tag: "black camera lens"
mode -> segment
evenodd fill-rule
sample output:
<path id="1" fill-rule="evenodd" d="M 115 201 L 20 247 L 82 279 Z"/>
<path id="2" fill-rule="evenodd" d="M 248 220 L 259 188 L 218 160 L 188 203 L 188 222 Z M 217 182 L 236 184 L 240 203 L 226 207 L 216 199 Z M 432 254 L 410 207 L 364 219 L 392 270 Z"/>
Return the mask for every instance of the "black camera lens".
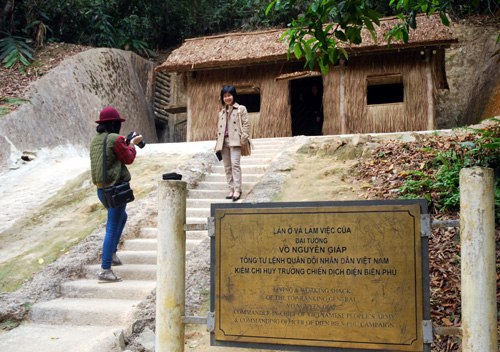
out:
<path id="1" fill-rule="evenodd" d="M 136 132 L 130 132 L 126 138 L 126 144 L 129 145 L 132 139 L 138 135 L 140 135 Z M 137 144 L 138 147 L 142 149 L 147 144 L 142 140 L 141 142 Z"/>

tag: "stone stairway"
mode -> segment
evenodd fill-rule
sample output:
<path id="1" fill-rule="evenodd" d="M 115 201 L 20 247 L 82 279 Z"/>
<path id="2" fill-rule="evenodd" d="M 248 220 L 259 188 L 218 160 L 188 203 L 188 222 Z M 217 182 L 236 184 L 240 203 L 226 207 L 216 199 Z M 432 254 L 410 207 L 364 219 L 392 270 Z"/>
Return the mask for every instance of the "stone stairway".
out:
<path id="1" fill-rule="evenodd" d="M 117 254 L 124 265 L 113 267 L 113 271 L 125 280 L 118 283 L 97 284 L 96 275 L 101 265 L 91 265 L 85 268 L 86 279 L 62 283 L 60 298 L 35 304 L 30 311 L 29 322 L 10 332 L 0 336 L 0 351 L 32 352 L 101 351 L 113 351 L 122 330 L 127 328 L 132 321 L 137 306 L 156 286 L 157 228 L 143 228 L 139 238 L 126 240 Z M 210 203 L 233 202 L 224 198 L 228 192 L 222 161 L 212 168 L 212 172 L 195 189 L 189 190 L 186 207 L 187 223 L 198 224 L 206 223 L 210 215 Z M 242 157 L 243 192 L 241 202 L 263 176 L 266 169 L 288 139 L 262 139 L 254 140 L 254 150 L 251 157 Z M 207 231 L 186 231 L 186 251 L 190 251 L 207 237 Z"/>
<path id="2" fill-rule="evenodd" d="M 197 188 L 189 191 L 186 203 L 186 222 L 189 224 L 207 224 L 207 219 L 210 215 L 210 205 L 213 203 L 232 203 L 232 200 L 226 200 L 225 198 L 229 193 L 223 163 L 219 162 L 212 168 L 212 172 L 206 176 L 204 181 L 199 183 Z M 242 194 L 241 198 L 238 202 L 243 202 L 247 195 L 259 181 L 266 171 L 271 162 L 289 139 L 287 138 L 277 138 L 273 139 L 253 139 L 254 149 L 251 156 L 241 158 L 242 180 Z M 186 236 L 186 248 L 192 248 L 198 244 L 208 236 L 207 231 L 187 231 Z"/>

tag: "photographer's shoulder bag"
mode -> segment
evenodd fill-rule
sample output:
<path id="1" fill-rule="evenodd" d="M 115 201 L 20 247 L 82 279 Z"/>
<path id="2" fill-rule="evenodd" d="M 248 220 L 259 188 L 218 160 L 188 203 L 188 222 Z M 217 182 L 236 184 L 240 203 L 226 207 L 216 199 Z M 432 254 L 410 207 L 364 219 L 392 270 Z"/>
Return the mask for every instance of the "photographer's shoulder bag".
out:
<path id="1" fill-rule="evenodd" d="M 103 151 L 103 177 L 102 181 L 103 187 L 103 202 L 106 208 L 114 208 L 122 206 L 129 202 L 133 201 L 134 199 L 133 191 L 130 187 L 129 182 L 124 182 L 117 184 L 111 186 L 106 188 L 104 187 L 106 179 L 106 145 L 108 136 L 107 134 L 104 140 Z"/>

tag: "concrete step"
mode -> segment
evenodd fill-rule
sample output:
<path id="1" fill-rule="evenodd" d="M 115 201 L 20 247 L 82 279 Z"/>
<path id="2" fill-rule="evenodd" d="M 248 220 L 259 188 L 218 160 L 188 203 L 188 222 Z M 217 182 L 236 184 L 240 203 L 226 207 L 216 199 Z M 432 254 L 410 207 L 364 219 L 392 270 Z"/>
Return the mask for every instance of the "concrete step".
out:
<path id="1" fill-rule="evenodd" d="M 65 325 L 65 324 L 76 325 L 92 325 L 98 323 L 105 326 L 125 325 L 132 320 L 133 314 L 141 300 L 105 299 L 73 298 L 60 298 L 49 301 L 34 304 L 30 311 L 30 321 L 37 323 Z M 119 281 L 118 283 L 106 283 L 101 285 L 120 285 Z"/>
<path id="2" fill-rule="evenodd" d="M 148 239 L 137 239 L 129 240 L 125 241 L 123 247 L 124 251 L 142 251 L 140 252 L 149 251 L 157 251 L 157 238 L 150 238 Z M 186 239 L 186 251 L 190 251 L 194 249 L 199 242 L 195 240 L 190 239 Z M 193 223 L 198 224 L 207 223 L 207 218 L 190 218 L 185 220 L 189 223 Z M 120 259 L 121 257 L 121 253 L 124 253 L 119 251 L 117 254 Z"/>
<path id="3" fill-rule="evenodd" d="M 223 190 L 227 191 L 228 189 L 228 185 L 225 179 L 221 182 L 208 182 L 206 181 L 198 183 L 196 190 Z M 247 182 L 243 181 L 242 184 L 243 189 L 252 189 L 256 184 L 256 182 Z"/>
<path id="4" fill-rule="evenodd" d="M 268 166 L 267 164 L 262 164 L 264 165 L 241 165 L 242 175 L 248 174 L 264 174 Z M 222 164 L 218 164 L 213 167 L 212 168 L 212 172 L 215 173 L 219 173 L 223 174 L 225 171 L 224 172 L 224 167 Z"/>
<path id="5" fill-rule="evenodd" d="M 186 237 L 186 252 L 189 252 L 193 250 L 201 241 L 198 239 L 187 238 L 187 235 Z"/>
<path id="6" fill-rule="evenodd" d="M 144 238 L 156 238 L 157 233 L 157 229 L 156 227 L 153 227 L 149 228 L 143 228 L 141 229 L 141 233 L 139 237 Z"/>
<path id="7" fill-rule="evenodd" d="M 28 323 L 21 326 L 6 333 L 0 335 L 0 351 L 5 352 L 66 352 L 70 351 L 77 352 L 105 352 L 114 351 L 115 338 L 114 333 L 127 327 L 125 326 L 112 325 L 110 326 L 81 326 L 65 324 L 66 325 L 58 325 L 36 324 Z M 98 323 L 99 319 L 94 322 Z"/>
<path id="8" fill-rule="evenodd" d="M 186 236 L 188 239 L 197 240 L 201 241 L 208 237 L 208 231 L 186 231 Z"/>
<path id="9" fill-rule="evenodd" d="M 113 266 L 112 269 L 114 273 L 118 276 L 123 278 L 123 282 L 126 280 L 156 280 L 156 264 L 127 264 L 120 266 Z M 90 265 L 85 267 L 85 272 L 88 278 L 97 278 L 97 274 L 101 269 L 99 263 L 94 265 Z"/>
<path id="10" fill-rule="evenodd" d="M 252 142 L 255 144 L 277 143 L 281 143 L 283 144 L 287 142 L 294 137 L 270 137 L 268 138 L 252 138 Z"/>
<path id="11" fill-rule="evenodd" d="M 242 157 L 240 163 L 242 166 L 259 165 L 269 164 L 270 163 L 272 159 L 270 156 L 266 157 L 267 156 L 253 155 L 252 153 L 252 156 L 246 157 Z"/>
<path id="12" fill-rule="evenodd" d="M 252 156 L 256 153 L 271 153 L 276 154 L 282 149 L 283 145 L 283 144 L 274 143 L 260 144 L 255 144 L 254 142 L 254 148 L 252 151 Z"/>
<path id="13" fill-rule="evenodd" d="M 186 211 L 186 216 L 187 218 L 192 217 L 197 217 L 201 218 L 202 217 L 206 218 L 210 216 L 210 210 L 207 206 L 207 208 L 187 208 Z"/>
<path id="14" fill-rule="evenodd" d="M 242 161 L 244 158 L 245 160 L 249 159 L 258 158 L 272 158 L 277 154 L 275 150 L 273 150 L 273 148 L 268 149 L 258 148 L 260 149 L 256 149 L 252 150 L 252 155 L 250 156 L 242 157 Z"/>
<path id="15" fill-rule="evenodd" d="M 226 200 L 225 198 L 228 194 L 229 193 L 227 189 L 225 190 L 203 190 L 193 189 L 188 192 L 188 199 L 215 199 Z M 243 188 L 242 197 L 244 199 L 249 192 L 251 190 Z"/>
<path id="16" fill-rule="evenodd" d="M 139 239 L 134 239 L 126 240 L 123 244 L 123 250 L 128 251 L 149 251 L 153 250 L 153 251 L 157 249 L 157 239 L 155 238 L 137 238 Z"/>
<path id="17" fill-rule="evenodd" d="M 193 207 L 194 208 L 209 208 L 210 210 L 210 205 L 213 203 L 231 203 L 234 201 L 230 200 L 226 200 L 224 195 L 224 198 L 214 199 L 187 199 L 186 202 L 186 206 L 189 208 Z"/>
<path id="18" fill-rule="evenodd" d="M 205 217 L 190 217 L 186 218 L 186 223 L 189 224 L 207 224 L 208 222 L 207 218 Z"/>
<path id="19" fill-rule="evenodd" d="M 157 261 L 152 262 L 146 257 L 150 256 L 154 256 L 156 259 L 156 251 L 119 251 L 118 255 L 124 264 L 142 264 L 140 257 L 146 262 L 143 264 L 153 264 Z M 186 231 L 186 236 L 187 240 L 201 240 L 205 239 L 208 235 L 208 231 L 204 230 L 200 231 Z M 155 231 L 149 231 L 150 238 L 157 238 L 158 229 L 150 229 Z M 210 209 L 206 208 L 207 213 L 210 214 Z"/>
<path id="20" fill-rule="evenodd" d="M 119 257 L 123 264 L 157 264 L 157 250 L 151 250 L 149 251 L 118 251 L 117 255 Z"/>
<path id="21" fill-rule="evenodd" d="M 96 278 L 93 280 L 81 280 L 66 282 L 61 285 L 61 292 L 64 297 L 75 298 L 91 298 L 114 299 L 137 300 L 142 300 L 153 291 L 156 286 L 156 281 L 136 280 L 126 280 L 115 285 L 111 284 L 99 284 Z"/>
<path id="22" fill-rule="evenodd" d="M 226 177 L 224 172 L 220 173 L 212 173 L 205 176 L 205 180 L 202 182 L 216 182 L 227 183 Z M 262 178 L 262 174 L 248 174 L 246 173 L 242 175 L 242 181 L 244 182 L 248 182 L 252 183 L 257 182 Z"/>

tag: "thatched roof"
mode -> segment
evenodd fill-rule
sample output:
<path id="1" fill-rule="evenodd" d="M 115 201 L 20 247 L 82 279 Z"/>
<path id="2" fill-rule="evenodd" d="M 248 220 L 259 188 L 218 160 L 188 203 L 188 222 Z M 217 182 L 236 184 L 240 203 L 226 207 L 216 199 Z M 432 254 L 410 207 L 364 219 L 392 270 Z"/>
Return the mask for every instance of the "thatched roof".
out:
<path id="1" fill-rule="evenodd" d="M 286 29 L 274 29 L 262 31 L 235 33 L 190 39 L 186 40 L 178 49 L 174 50 L 165 62 L 156 69 L 160 71 L 180 72 L 227 67 L 243 66 L 251 64 L 285 62 L 287 58 L 287 46 L 284 40 L 280 42 L 279 39 Z M 377 33 L 377 44 L 373 40 L 371 34 L 365 29 L 362 34 L 362 44 L 346 48 L 347 52 L 354 53 L 385 50 L 394 50 L 435 46 L 448 46 L 456 41 L 450 28 L 442 25 L 439 16 L 418 16 L 417 21 L 417 29 L 410 31 L 409 43 L 405 44 L 400 41 L 392 41 L 389 49 L 384 35 L 400 20 L 394 17 L 381 20 L 380 26 L 376 27 Z M 291 54 L 291 58 L 295 56 Z"/>

